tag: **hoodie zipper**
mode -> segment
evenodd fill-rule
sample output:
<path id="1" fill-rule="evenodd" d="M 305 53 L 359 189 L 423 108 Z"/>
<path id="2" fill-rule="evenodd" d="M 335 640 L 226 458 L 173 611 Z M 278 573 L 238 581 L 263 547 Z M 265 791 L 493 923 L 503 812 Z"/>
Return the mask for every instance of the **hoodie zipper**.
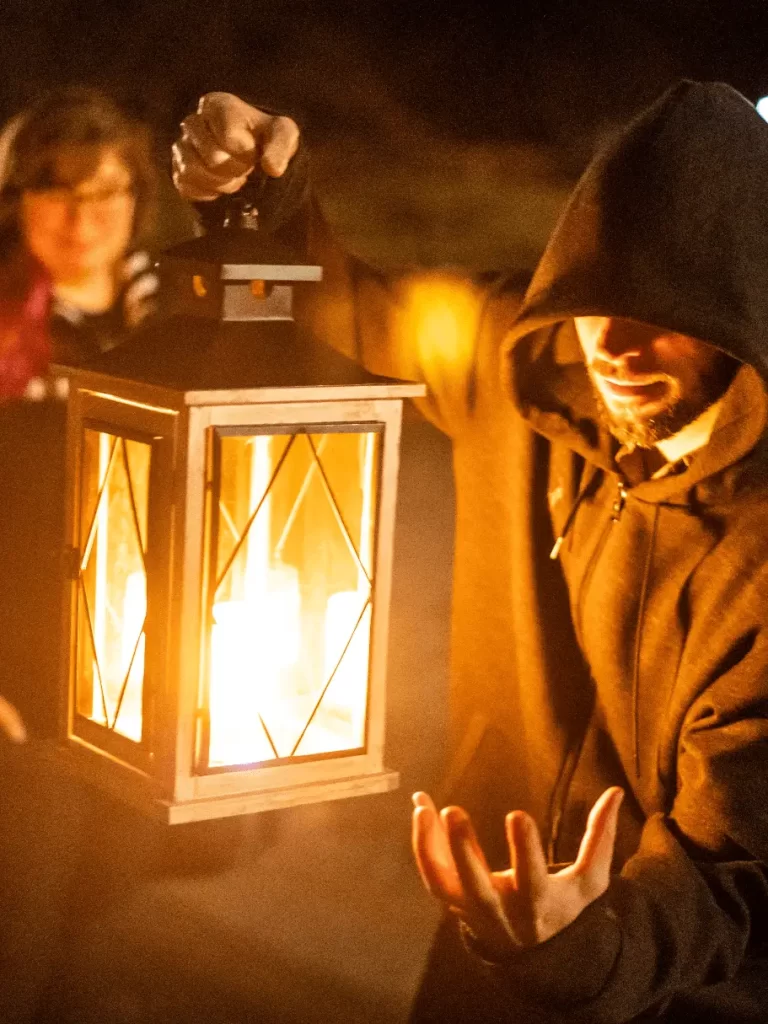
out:
<path id="1" fill-rule="evenodd" d="M 587 720 L 580 740 L 567 750 L 553 790 L 551 801 L 551 823 L 547 854 L 550 863 L 556 863 L 556 849 L 559 838 L 571 783 L 575 774 L 591 720 L 591 713 Z M 628 492 L 625 481 L 620 478 L 617 483 L 617 493 L 611 508 L 611 516 L 604 526 L 593 553 L 586 568 L 579 591 L 577 606 L 577 636 L 582 637 L 583 605 L 587 591 L 608 539 L 613 524 L 619 521 L 626 505 Z M 572 525 L 579 507 L 586 494 L 586 486 L 578 496 L 568 517 L 564 528 L 550 556 L 556 558 L 567 533 Z"/>
<path id="2" fill-rule="evenodd" d="M 656 506 L 643 572 L 633 655 L 632 690 L 632 733 L 634 766 L 638 779 L 641 771 L 639 747 L 639 688 L 640 654 L 647 596 L 653 557 L 659 525 L 659 508 Z M 586 721 L 581 738 L 566 753 L 553 790 L 551 801 L 551 823 L 547 854 L 550 863 L 556 863 L 556 849 L 560 834 L 569 792 L 589 729 L 592 715 Z M 581 635 L 582 610 L 585 595 L 605 546 L 612 525 L 619 520 L 626 505 L 627 489 L 624 480 L 619 480 L 611 517 L 604 528 L 585 572 L 579 592 L 578 609 L 579 616 L 578 635 Z"/>
<path id="3" fill-rule="evenodd" d="M 581 737 L 578 741 L 567 750 L 550 800 L 551 814 L 550 834 L 547 846 L 547 857 L 550 864 L 557 864 L 557 844 L 559 840 L 569 789 L 577 768 L 592 718 L 594 705 L 586 721 Z"/>
<path id="4" fill-rule="evenodd" d="M 611 515 L 605 524 L 582 578 L 577 603 L 577 620 L 576 625 L 578 638 L 582 639 L 583 607 L 590 584 L 608 539 L 612 526 L 619 521 L 626 505 L 628 492 L 625 482 L 619 478 L 616 497 L 611 507 Z"/>

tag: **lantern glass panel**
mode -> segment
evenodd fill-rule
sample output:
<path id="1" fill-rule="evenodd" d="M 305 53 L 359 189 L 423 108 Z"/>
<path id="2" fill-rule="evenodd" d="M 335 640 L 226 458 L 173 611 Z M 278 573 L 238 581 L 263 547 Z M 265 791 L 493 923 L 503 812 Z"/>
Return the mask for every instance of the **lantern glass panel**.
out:
<path id="1" fill-rule="evenodd" d="M 209 560 L 207 594 L 208 651 L 201 706 L 202 735 L 197 757 L 200 772 L 269 762 L 361 751 L 365 748 L 374 559 L 381 433 L 376 426 L 360 424 L 351 427 L 285 428 L 262 433 L 242 428 L 219 428 L 213 433 L 211 495 L 208 511 Z"/>
<path id="2" fill-rule="evenodd" d="M 146 545 L 151 443 L 85 427 L 82 446 L 77 619 L 77 647 L 75 693 L 77 713 L 133 741 L 141 742 L 143 729 L 144 636 L 146 609 Z"/>

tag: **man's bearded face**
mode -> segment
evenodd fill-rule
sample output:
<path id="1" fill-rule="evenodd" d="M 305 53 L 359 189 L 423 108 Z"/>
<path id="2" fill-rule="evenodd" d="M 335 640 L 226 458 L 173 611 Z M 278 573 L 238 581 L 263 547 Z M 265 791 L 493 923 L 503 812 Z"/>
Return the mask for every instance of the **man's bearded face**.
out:
<path id="1" fill-rule="evenodd" d="M 621 443 L 649 448 L 674 435 L 697 418 L 724 394 L 732 379 L 738 363 L 714 347 L 694 338 L 626 319 L 599 317 L 575 317 L 575 324 L 589 376 L 611 431 Z"/>

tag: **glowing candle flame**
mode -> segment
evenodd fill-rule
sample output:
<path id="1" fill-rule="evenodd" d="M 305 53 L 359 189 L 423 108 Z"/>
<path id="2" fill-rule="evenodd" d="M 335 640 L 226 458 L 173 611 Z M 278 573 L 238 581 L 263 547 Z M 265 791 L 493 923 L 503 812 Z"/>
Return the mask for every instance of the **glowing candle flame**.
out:
<path id="1" fill-rule="evenodd" d="M 214 601 L 212 611 L 208 705 L 208 762 L 211 767 L 255 763 L 290 757 L 364 748 L 370 635 L 370 581 L 373 541 L 376 434 L 344 435 L 336 438 L 354 476 L 344 482 L 359 489 L 359 561 L 356 590 L 341 590 L 335 580 L 350 576 L 350 553 L 338 570 L 331 561 L 322 580 L 316 576 L 318 566 L 291 566 L 281 559 L 292 528 L 300 521 L 303 549 L 316 553 L 329 544 L 324 528 L 298 508 L 321 484 L 316 464 L 304 453 L 305 462 L 294 464 L 295 488 L 289 510 L 278 517 L 271 493 L 264 497 L 275 469 L 278 448 L 268 436 L 232 439 L 251 446 L 247 477 L 248 509 L 260 508 L 243 542 L 237 577 L 240 595 Z M 315 450 L 323 453 L 328 435 L 322 435 Z M 226 495 L 234 508 L 239 502 L 231 488 Z M 338 523 L 332 522 L 336 545 L 340 543 Z M 233 516 L 225 510 L 223 517 L 232 529 Z"/>

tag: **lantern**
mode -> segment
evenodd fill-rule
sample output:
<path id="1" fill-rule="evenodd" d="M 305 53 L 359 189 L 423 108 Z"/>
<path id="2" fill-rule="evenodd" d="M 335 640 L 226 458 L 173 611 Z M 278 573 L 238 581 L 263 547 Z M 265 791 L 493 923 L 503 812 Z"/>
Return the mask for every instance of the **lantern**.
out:
<path id="1" fill-rule="evenodd" d="M 61 735 L 66 755 L 78 772 L 172 824 L 388 790 L 397 784 L 397 774 L 384 768 L 385 676 L 399 437 L 403 400 L 425 390 L 418 384 L 376 377 L 299 330 L 292 317 L 295 287 L 320 288 L 321 268 L 303 264 L 251 230 L 237 227 L 194 240 L 172 250 L 162 266 L 166 299 L 174 313 L 96 369 L 67 371 L 70 387 L 67 430 L 67 578 Z"/>

